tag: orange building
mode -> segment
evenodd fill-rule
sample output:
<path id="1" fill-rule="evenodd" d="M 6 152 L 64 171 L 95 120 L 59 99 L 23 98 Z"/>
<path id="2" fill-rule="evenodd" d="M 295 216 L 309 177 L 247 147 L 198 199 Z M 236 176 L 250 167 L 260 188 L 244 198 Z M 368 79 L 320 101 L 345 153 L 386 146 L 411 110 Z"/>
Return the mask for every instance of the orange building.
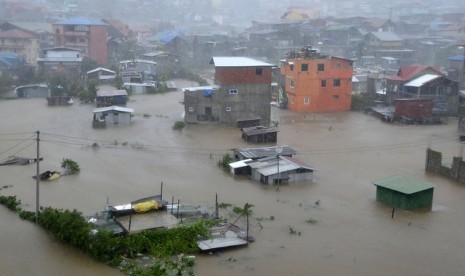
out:
<path id="1" fill-rule="evenodd" d="M 351 102 L 353 67 L 353 62 L 347 59 L 323 55 L 310 48 L 306 48 L 299 52 L 291 52 L 286 60 L 281 61 L 280 71 L 282 76 L 285 91 L 288 101 L 288 109 L 294 112 L 304 113 L 309 112 L 330 112 L 347 111 L 351 109 Z"/>

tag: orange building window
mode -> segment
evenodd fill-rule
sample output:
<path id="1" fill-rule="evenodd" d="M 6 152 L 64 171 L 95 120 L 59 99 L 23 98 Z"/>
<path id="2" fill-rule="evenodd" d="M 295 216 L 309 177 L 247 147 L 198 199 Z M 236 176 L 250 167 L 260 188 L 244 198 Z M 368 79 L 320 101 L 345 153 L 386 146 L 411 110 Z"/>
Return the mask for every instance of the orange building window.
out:
<path id="1" fill-rule="evenodd" d="M 321 87 L 324 87 L 322 88 L 326 87 L 326 80 L 321 80 Z"/>

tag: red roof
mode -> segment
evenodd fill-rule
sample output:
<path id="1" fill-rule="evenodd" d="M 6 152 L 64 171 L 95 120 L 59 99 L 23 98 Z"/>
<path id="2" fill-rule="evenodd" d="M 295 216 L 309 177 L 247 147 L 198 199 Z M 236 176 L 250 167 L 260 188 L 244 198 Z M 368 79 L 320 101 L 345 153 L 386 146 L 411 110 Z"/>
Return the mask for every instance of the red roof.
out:
<path id="1" fill-rule="evenodd" d="M 388 78 L 388 79 L 393 80 L 406 81 L 411 79 L 416 76 L 420 75 L 420 73 L 428 69 L 430 69 L 437 72 L 438 74 L 442 75 L 440 68 L 419 64 L 414 64 L 410 66 L 404 66 L 399 68 L 397 75 Z"/>
<path id="2" fill-rule="evenodd" d="M 10 29 L 12 30 L 4 31 L 0 31 L 0 38 L 19 39 L 30 39 L 37 38 L 37 36 L 27 31 L 19 29 Z"/>

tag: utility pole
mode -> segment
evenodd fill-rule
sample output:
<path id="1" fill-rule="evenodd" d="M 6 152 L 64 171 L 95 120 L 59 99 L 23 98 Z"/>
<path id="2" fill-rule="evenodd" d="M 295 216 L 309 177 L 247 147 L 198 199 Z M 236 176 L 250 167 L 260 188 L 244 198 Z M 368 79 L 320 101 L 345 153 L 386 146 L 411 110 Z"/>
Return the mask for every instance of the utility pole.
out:
<path id="1" fill-rule="evenodd" d="M 279 165 L 279 153 L 276 155 L 277 159 L 277 169 L 278 177 L 277 182 L 276 191 L 279 191 L 280 178 Z"/>
<path id="2" fill-rule="evenodd" d="M 39 145 L 40 137 L 39 139 L 40 132 L 38 131 L 35 133 L 37 134 L 36 139 L 37 145 L 36 154 L 37 152 L 36 161 L 36 207 L 35 214 L 36 222 L 38 225 L 39 219 L 39 183 L 40 179 L 39 166 L 40 160 Z"/>

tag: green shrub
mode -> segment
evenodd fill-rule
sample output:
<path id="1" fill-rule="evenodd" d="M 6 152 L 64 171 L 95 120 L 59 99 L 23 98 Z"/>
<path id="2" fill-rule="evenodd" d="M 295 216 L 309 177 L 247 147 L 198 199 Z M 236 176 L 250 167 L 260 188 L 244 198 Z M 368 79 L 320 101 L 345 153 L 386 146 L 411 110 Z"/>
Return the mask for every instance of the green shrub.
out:
<path id="1" fill-rule="evenodd" d="M 66 172 L 72 174 L 80 172 L 80 168 L 77 162 L 74 161 L 70 159 L 63 159 L 62 164 L 61 162 L 61 167 L 65 169 Z"/>
<path id="2" fill-rule="evenodd" d="M 217 165 L 220 167 L 227 169 L 229 166 L 229 165 L 233 160 L 233 159 L 229 153 L 226 153 L 221 160 L 219 160 Z"/>
<path id="3" fill-rule="evenodd" d="M 182 130 L 185 126 L 185 122 L 183 121 L 176 121 L 173 127 L 173 130 L 177 130 L 182 131 Z"/>

